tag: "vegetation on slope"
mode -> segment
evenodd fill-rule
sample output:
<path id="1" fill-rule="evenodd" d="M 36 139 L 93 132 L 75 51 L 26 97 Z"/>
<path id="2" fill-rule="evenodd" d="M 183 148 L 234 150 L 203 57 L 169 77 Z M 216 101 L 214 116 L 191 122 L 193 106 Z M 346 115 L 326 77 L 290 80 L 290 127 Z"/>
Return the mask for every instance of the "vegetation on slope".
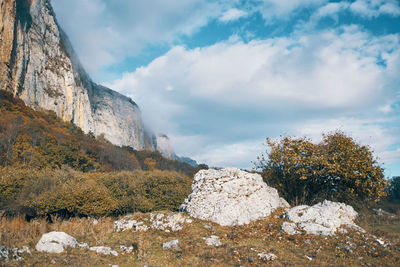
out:
<path id="1" fill-rule="evenodd" d="M 71 123 L 62 121 L 52 112 L 34 110 L 28 107 L 20 99 L 14 98 L 10 92 L 0 91 L 0 209 L 9 215 L 24 214 L 28 217 L 59 215 L 63 217 L 80 216 L 96 216 L 113 215 L 139 211 L 145 212 L 162 209 L 176 210 L 190 192 L 191 178 L 202 166 L 195 168 L 186 163 L 168 160 L 155 151 L 136 151 L 129 147 L 119 147 L 113 145 L 102 137 L 95 138 L 92 134 L 85 134 L 77 127 Z"/>

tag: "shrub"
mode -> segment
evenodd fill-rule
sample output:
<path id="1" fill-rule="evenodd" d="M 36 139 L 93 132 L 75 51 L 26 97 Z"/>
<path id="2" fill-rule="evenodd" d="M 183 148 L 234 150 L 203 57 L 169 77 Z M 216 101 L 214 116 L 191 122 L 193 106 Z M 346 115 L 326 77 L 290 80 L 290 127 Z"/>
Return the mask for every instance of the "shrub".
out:
<path id="1" fill-rule="evenodd" d="M 139 211 L 144 212 L 167 209 L 176 211 L 190 192 L 192 180 L 185 175 L 180 173 L 167 171 L 153 170 L 155 171 L 139 171 L 112 173 L 107 173 L 99 175 L 98 180 L 109 189 L 114 199 L 118 200 L 118 213 L 123 213 Z"/>
<path id="2" fill-rule="evenodd" d="M 169 171 L 129 171 L 106 173 L 86 173 L 75 171 L 67 167 L 56 169 L 49 168 L 40 170 L 32 170 L 8 167 L 0 169 L 0 209 L 11 215 L 24 214 L 30 217 L 57 215 L 64 217 L 79 216 L 100 216 L 122 214 L 139 211 L 144 212 L 156 210 L 177 210 L 185 197 L 189 194 L 192 180 L 183 174 Z"/>
<path id="3" fill-rule="evenodd" d="M 306 138 L 293 138 L 287 137 L 275 142 L 267 138 L 267 144 L 271 149 L 259 157 L 255 167 L 261 169 L 265 182 L 278 189 L 281 195 L 293 204 L 304 203 L 311 203 L 318 200 L 327 199 L 345 201 L 353 203 L 361 201 L 378 201 L 385 193 L 386 182 L 384 178 L 383 170 L 378 164 L 370 148 L 357 143 L 350 137 L 341 132 L 335 132 L 323 136 L 322 142 L 315 144 Z"/>

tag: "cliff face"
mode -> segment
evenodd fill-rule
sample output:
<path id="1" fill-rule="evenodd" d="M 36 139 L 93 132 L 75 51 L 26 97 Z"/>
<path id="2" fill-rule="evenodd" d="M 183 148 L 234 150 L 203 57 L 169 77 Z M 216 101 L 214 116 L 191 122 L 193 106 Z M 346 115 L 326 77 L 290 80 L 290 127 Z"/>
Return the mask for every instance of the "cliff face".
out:
<path id="1" fill-rule="evenodd" d="M 137 150 L 148 149 L 156 149 L 155 138 L 148 134 L 145 129 L 138 106 L 129 98 L 93 82 L 82 67 L 66 35 L 59 26 L 49 0 L 0 0 L 0 89 L 11 91 L 28 105 L 34 108 L 41 108 L 55 111 L 58 116 L 64 120 L 72 122 L 82 128 L 84 132 L 92 132 L 97 136 L 103 134 L 105 138 L 117 145 L 128 145 Z"/>

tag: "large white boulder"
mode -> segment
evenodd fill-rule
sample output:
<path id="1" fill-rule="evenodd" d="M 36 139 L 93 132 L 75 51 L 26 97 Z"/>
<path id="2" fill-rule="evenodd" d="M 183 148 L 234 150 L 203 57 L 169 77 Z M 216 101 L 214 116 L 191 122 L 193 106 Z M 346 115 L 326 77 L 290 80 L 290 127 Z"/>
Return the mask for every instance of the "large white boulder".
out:
<path id="1" fill-rule="evenodd" d="M 235 168 L 225 168 L 227 169 L 217 170 L 212 169 L 199 171 L 195 176 L 192 186 L 192 192 L 181 206 L 180 210 L 185 211 L 191 216 L 195 218 L 212 221 L 223 226 L 243 225 L 268 216 L 276 209 L 282 207 L 289 207 L 289 204 L 283 199 L 279 197 L 277 190 L 267 185 L 259 174 L 246 172 Z"/>
<path id="2" fill-rule="evenodd" d="M 85 243 L 80 243 L 73 237 L 63 232 L 61 232 L 53 231 L 42 235 L 41 239 L 39 241 L 36 246 L 36 250 L 51 253 L 60 253 L 64 251 L 64 248 L 71 247 L 88 248 L 88 245 Z"/>
<path id="3" fill-rule="evenodd" d="M 361 231 L 363 231 L 363 229 L 356 225 L 354 222 L 358 214 L 352 206 L 341 203 L 326 200 L 321 203 L 311 206 L 303 205 L 294 207 L 286 212 L 286 218 L 292 222 L 290 223 L 286 222 L 282 224 L 282 229 L 289 234 L 294 234 L 301 233 L 297 230 L 303 230 L 309 234 L 320 235 L 332 235 L 336 233 L 337 229 L 343 226 Z"/>

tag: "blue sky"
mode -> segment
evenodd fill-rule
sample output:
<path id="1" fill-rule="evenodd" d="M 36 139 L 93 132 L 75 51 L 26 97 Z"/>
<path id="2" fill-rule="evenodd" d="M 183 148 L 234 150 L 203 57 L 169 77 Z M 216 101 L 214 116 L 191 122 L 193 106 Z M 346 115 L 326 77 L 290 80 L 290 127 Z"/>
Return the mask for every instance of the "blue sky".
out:
<path id="1" fill-rule="evenodd" d="M 164 133 L 168 135 L 177 154 L 188 156 L 212 166 L 231 166 L 251 168 L 252 162 L 264 150 L 265 137 L 278 138 L 282 135 L 307 136 L 318 142 L 322 134 L 339 129 L 354 137 L 360 143 L 370 145 L 386 169 L 386 176 L 400 175 L 400 0 L 366 0 L 344 1 L 310 0 L 138 0 L 51 0 L 59 22 L 69 36 L 83 64 L 96 82 L 106 85 L 130 97 L 139 104 L 146 124 L 156 133 Z"/>

